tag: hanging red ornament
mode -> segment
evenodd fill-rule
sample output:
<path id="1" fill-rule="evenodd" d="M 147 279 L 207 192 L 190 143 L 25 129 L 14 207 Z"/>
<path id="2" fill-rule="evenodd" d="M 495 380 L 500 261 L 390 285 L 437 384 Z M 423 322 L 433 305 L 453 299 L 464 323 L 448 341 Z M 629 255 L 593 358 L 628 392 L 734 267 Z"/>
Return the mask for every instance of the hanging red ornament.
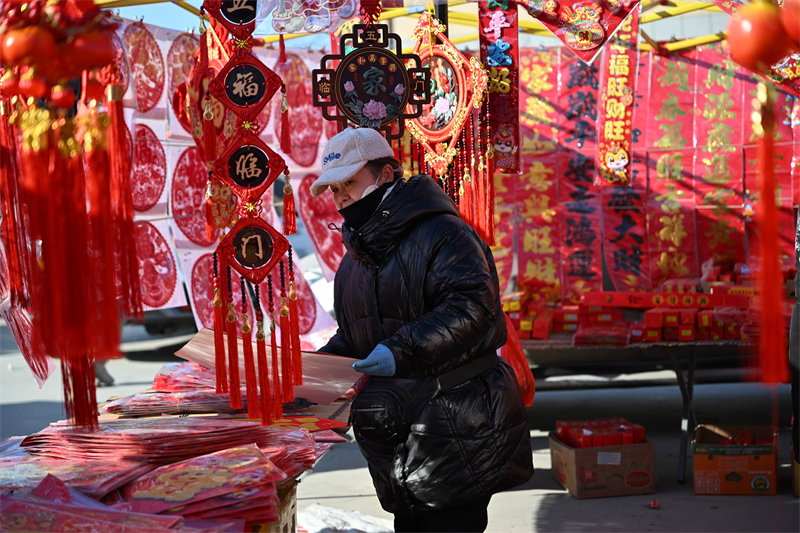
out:
<path id="1" fill-rule="evenodd" d="M 281 351 L 280 355 L 281 363 L 282 395 L 282 401 L 287 403 L 295 401 L 293 386 L 294 382 L 293 374 L 292 353 L 291 340 L 292 342 L 291 327 L 289 317 L 289 309 L 287 305 L 286 286 L 284 266 L 284 262 L 279 260 L 281 284 L 280 290 L 281 298 L 281 306 L 279 311 L 280 317 L 281 343 Z"/>
<path id="2" fill-rule="evenodd" d="M 259 285 L 254 285 L 257 327 L 256 338 L 256 344 L 257 348 L 256 353 L 258 369 L 259 391 L 260 389 L 259 405 L 262 425 L 268 425 L 272 423 L 273 419 L 273 414 L 270 402 L 271 389 L 269 385 L 269 369 L 266 352 L 266 338 L 263 326 L 263 316 L 261 305 Z"/>
<path id="3" fill-rule="evenodd" d="M 289 171 L 288 168 L 284 170 L 284 175 L 285 183 L 283 189 L 283 235 L 291 235 L 296 234 L 297 230 L 296 221 L 296 208 L 293 188 L 291 184 Z M 291 254 L 291 246 L 289 249 L 289 254 Z"/>
<path id="4" fill-rule="evenodd" d="M 294 279 L 293 258 L 292 248 L 290 247 L 288 251 L 289 293 L 288 297 L 291 339 L 292 372 L 294 385 L 303 385 L 302 357 L 300 341 L 300 336 L 298 296 L 296 291 Z"/>
<path id="5" fill-rule="evenodd" d="M 245 368 L 245 380 L 248 418 L 255 419 L 259 417 L 258 384 L 258 377 L 256 372 L 255 361 L 252 345 L 252 329 L 246 311 L 247 304 L 246 293 L 246 284 L 244 278 L 241 278 L 240 283 L 242 298 L 242 329 L 243 353 Z"/>
<path id="6" fill-rule="evenodd" d="M 292 148 L 291 145 L 291 135 L 289 119 L 289 109 L 287 101 L 285 84 L 281 84 L 281 102 L 280 106 L 281 118 L 280 147 L 281 151 L 287 155 L 291 155 Z"/>
<path id="7" fill-rule="evenodd" d="M 229 265 L 227 268 L 227 294 L 225 298 L 227 302 L 226 328 L 227 336 L 229 380 L 230 404 L 233 409 L 243 409 L 240 385 L 239 359 L 238 350 L 238 337 L 234 307 L 232 289 L 232 271 Z"/>
<path id="8" fill-rule="evenodd" d="M 279 372 L 278 344 L 277 342 L 276 329 L 274 317 L 274 308 L 272 275 L 270 273 L 267 277 L 268 284 L 270 325 L 271 360 L 272 386 L 271 393 L 273 420 L 279 420 L 282 416 L 282 393 L 283 389 Z"/>
<path id="9" fill-rule="evenodd" d="M 229 388 L 228 383 L 224 337 L 224 331 L 225 325 L 218 267 L 218 256 L 215 251 L 213 254 L 213 280 L 214 286 L 213 313 L 215 344 L 216 392 L 220 394 L 228 392 Z"/>

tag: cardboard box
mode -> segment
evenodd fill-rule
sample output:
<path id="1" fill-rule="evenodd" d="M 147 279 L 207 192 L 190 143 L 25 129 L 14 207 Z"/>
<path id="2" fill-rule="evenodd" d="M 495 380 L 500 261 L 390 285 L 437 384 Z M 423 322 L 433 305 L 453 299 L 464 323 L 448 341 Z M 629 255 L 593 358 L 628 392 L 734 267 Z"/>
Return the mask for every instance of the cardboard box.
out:
<path id="1" fill-rule="evenodd" d="M 713 310 L 706 309 L 698 312 L 696 322 L 697 326 L 702 327 L 709 328 L 717 325 L 714 318 L 714 314 Z"/>
<path id="2" fill-rule="evenodd" d="M 579 310 L 578 306 L 572 305 L 574 306 L 560 306 L 555 310 L 554 317 L 554 322 L 559 323 L 576 323 L 581 322 L 582 314 Z"/>
<path id="3" fill-rule="evenodd" d="M 741 339 L 742 337 L 741 330 L 741 326 L 735 325 L 732 325 L 723 327 L 723 339 Z"/>
<path id="4" fill-rule="evenodd" d="M 630 333 L 631 337 L 630 338 L 630 342 L 643 342 L 645 339 L 644 329 L 645 330 L 643 323 L 637 323 L 632 326 Z"/>
<path id="5" fill-rule="evenodd" d="M 559 322 L 553 322 L 553 332 L 576 332 L 580 325 L 579 323 Z"/>
<path id="6" fill-rule="evenodd" d="M 618 322 L 622 320 L 622 314 L 621 310 L 616 310 L 606 313 L 587 313 L 586 318 L 586 322 L 591 324 L 596 323 L 613 323 Z"/>
<path id="7" fill-rule="evenodd" d="M 610 306 L 594 305 L 587 305 L 581 304 L 579 306 L 580 312 L 585 313 L 608 313 L 613 312 L 614 308 Z"/>
<path id="8" fill-rule="evenodd" d="M 534 321 L 531 337 L 535 339 L 547 339 L 552 329 L 553 324 L 554 310 L 551 308 L 543 308 Z"/>
<path id="9" fill-rule="evenodd" d="M 681 325 L 677 327 L 678 331 L 678 341 L 691 341 L 695 340 L 696 336 L 696 327 L 693 325 Z"/>
<path id="10" fill-rule="evenodd" d="M 663 328 L 659 327 L 657 328 L 645 327 L 644 334 L 644 340 L 647 342 L 658 342 L 662 340 L 663 336 Z"/>
<path id="11" fill-rule="evenodd" d="M 694 456 L 694 480 L 695 494 L 777 494 L 777 429 L 766 426 L 726 426 L 700 425 L 696 429 L 692 445 Z M 724 445 L 720 443 L 727 438 L 734 438 L 744 430 L 748 430 L 757 441 L 770 442 L 771 444 Z"/>
<path id="12" fill-rule="evenodd" d="M 677 341 L 679 338 L 679 331 L 677 326 L 672 327 L 663 327 L 663 341 Z"/>
<path id="13" fill-rule="evenodd" d="M 554 431 L 549 434 L 553 476 L 560 483 L 577 499 L 646 494 L 655 493 L 655 456 L 653 443 L 649 441 L 640 444 L 618 445 L 587 448 L 574 448 L 565 444 L 556 435 Z"/>
<path id="14" fill-rule="evenodd" d="M 520 326 L 518 330 L 518 335 L 520 339 L 530 339 L 533 326 L 533 317 L 528 316 L 520 320 Z"/>
<path id="15" fill-rule="evenodd" d="M 696 327 L 695 336 L 696 340 L 710 340 L 710 328 L 706 327 Z"/>
<path id="16" fill-rule="evenodd" d="M 720 326 L 713 326 L 709 328 L 709 340 L 720 340 L 724 339 L 724 328 Z"/>
<path id="17" fill-rule="evenodd" d="M 661 328 L 663 325 L 663 308 L 653 308 L 645 311 L 644 316 L 644 325 L 649 328 Z"/>
<path id="18" fill-rule="evenodd" d="M 664 309 L 662 313 L 663 315 L 663 327 L 675 327 L 679 325 L 680 321 L 680 309 Z"/>
<path id="19" fill-rule="evenodd" d="M 689 308 L 685 309 L 680 309 L 680 317 L 679 321 L 680 325 L 695 325 L 698 312 L 700 311 L 699 308 Z"/>

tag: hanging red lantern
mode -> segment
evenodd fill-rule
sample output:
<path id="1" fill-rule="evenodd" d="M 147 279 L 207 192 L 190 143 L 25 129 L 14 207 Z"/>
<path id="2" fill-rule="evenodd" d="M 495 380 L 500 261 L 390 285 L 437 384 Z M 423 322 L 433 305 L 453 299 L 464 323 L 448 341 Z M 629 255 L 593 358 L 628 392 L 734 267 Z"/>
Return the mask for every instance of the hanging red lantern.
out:
<path id="1" fill-rule="evenodd" d="M 62 85 L 56 85 L 51 89 L 50 96 L 50 101 L 57 107 L 63 109 L 71 108 L 74 104 L 76 99 L 74 92 L 70 89 Z"/>
<path id="2" fill-rule="evenodd" d="M 733 15 L 728 24 L 727 31 L 727 40 L 730 46 L 730 55 L 732 59 L 742 66 L 754 71 L 764 71 L 787 55 L 790 50 L 790 41 L 782 25 L 778 7 L 769 1 L 757 1 L 744 6 Z"/>
<path id="3" fill-rule="evenodd" d="M 67 40 L 62 49 L 61 55 L 75 71 L 74 75 L 78 75 L 81 71 L 104 67 L 113 61 L 116 55 L 116 47 L 109 32 L 90 30 L 78 34 Z"/>
<path id="4" fill-rule="evenodd" d="M 19 84 L 19 92 L 23 94 L 26 98 L 43 98 L 47 93 L 47 85 L 44 79 L 40 76 L 32 69 L 28 69 L 21 77 Z"/>
<path id="5" fill-rule="evenodd" d="M 53 57 L 57 52 L 57 45 L 55 36 L 52 30 L 40 25 L 20 28 L 14 28 L 7 31 L 3 38 L 3 58 L 5 63 L 14 66 L 20 65 L 35 64 Z"/>

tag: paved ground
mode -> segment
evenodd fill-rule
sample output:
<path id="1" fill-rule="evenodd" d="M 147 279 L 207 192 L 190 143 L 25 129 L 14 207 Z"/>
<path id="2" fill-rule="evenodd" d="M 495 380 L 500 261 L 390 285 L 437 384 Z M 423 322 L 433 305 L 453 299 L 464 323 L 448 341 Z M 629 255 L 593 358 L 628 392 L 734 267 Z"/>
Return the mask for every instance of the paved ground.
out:
<path id="1" fill-rule="evenodd" d="M 695 409 L 700 423 L 735 424 L 769 424 L 776 405 L 780 424 L 779 478 L 780 492 L 779 496 L 694 496 L 691 478 L 691 455 L 687 468 L 687 483 L 679 486 L 677 479 L 681 401 L 677 386 L 665 386 L 619 389 L 539 392 L 529 413 L 533 430 L 531 436 L 536 473 L 530 483 L 494 497 L 490 506 L 489 532 L 614 531 L 629 532 L 650 531 L 715 532 L 800 531 L 800 500 L 792 497 L 790 483 L 788 429 L 790 407 L 788 386 L 769 388 L 756 384 L 712 384 L 696 386 Z M 558 419 L 622 416 L 646 426 L 648 437 L 655 442 L 657 491 L 655 495 L 584 500 L 576 500 L 562 489 L 551 477 L 547 433 Z M 0 438 L 33 433 L 62 416 L 60 374 L 54 374 L 40 391 L 37 387 L 5 326 L 0 324 Z M 302 510 L 316 502 L 327 506 L 384 518 L 392 518 L 380 508 L 362 457 L 354 443 L 336 445 L 299 484 L 298 507 Z M 158 344 L 137 328 L 126 328 L 125 336 L 126 344 L 127 358 L 108 362 L 107 368 L 116 381 L 115 386 L 98 389 L 98 399 L 134 393 L 149 386 L 154 375 L 165 362 L 171 361 L 175 346 L 158 349 Z M 659 511 L 646 506 L 654 497 L 662 507 Z"/>

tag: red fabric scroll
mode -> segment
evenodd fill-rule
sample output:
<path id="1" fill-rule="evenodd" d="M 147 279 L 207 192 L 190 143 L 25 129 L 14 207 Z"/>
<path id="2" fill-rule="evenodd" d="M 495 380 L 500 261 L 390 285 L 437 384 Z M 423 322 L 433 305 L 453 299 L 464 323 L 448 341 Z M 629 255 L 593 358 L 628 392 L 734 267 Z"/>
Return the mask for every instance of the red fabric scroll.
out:
<path id="1" fill-rule="evenodd" d="M 508 174 L 520 173 L 520 155 L 519 151 L 520 133 L 519 111 L 520 107 L 519 74 L 518 17 L 516 0 L 507 0 L 503 2 L 495 2 L 491 0 L 480 0 L 478 21 L 479 27 L 481 61 L 489 76 L 488 95 L 491 118 L 492 144 L 495 156 L 494 164 L 497 172 Z"/>

